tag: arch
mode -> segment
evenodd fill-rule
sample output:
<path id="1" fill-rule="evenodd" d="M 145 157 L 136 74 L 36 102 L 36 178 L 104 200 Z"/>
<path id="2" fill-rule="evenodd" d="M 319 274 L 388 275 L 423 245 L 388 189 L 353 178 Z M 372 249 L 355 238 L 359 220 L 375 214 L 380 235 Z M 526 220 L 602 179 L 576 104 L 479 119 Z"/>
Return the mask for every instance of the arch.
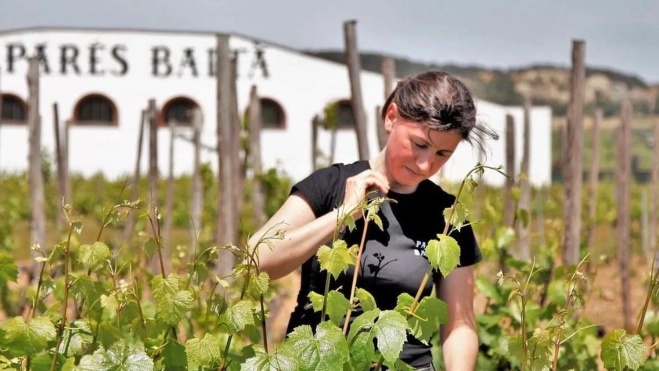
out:
<path id="1" fill-rule="evenodd" d="M 24 100 L 18 96 L 10 93 L 1 93 L 2 101 L 2 110 L 0 118 L 0 123 L 10 125 L 27 125 L 28 105 Z"/>
<path id="2" fill-rule="evenodd" d="M 92 93 L 83 97 L 76 103 L 73 114 L 73 125 L 98 126 L 118 126 L 118 111 L 114 102 L 105 95 L 97 93 Z"/>
<path id="3" fill-rule="evenodd" d="M 172 119 L 176 121 L 177 126 L 188 127 L 192 127 L 192 109 L 200 107 L 197 102 L 190 98 L 182 96 L 178 96 L 171 99 L 163 105 L 160 111 L 158 121 L 158 125 L 162 127 L 166 127 Z"/>
<path id="4" fill-rule="evenodd" d="M 355 116 L 351 100 L 347 99 L 341 99 L 336 102 L 337 116 L 337 129 L 354 129 L 356 126 Z"/>
<path id="5" fill-rule="evenodd" d="M 272 98 L 264 97 L 260 97 L 261 123 L 261 129 L 286 129 L 286 114 L 281 104 Z M 248 122 L 249 116 L 249 104 L 244 111 L 244 120 Z"/>

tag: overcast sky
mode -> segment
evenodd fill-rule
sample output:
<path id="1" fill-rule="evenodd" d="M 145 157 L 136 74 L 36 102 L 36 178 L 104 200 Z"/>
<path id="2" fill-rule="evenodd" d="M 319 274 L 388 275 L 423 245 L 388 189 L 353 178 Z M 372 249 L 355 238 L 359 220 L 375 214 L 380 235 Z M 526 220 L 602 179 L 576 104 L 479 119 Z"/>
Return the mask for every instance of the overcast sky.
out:
<path id="1" fill-rule="evenodd" d="M 0 30 L 34 26 L 60 26 L 198 30 L 240 33 L 293 47 L 318 49 L 343 47 L 342 21 L 357 18 L 358 45 L 361 50 L 383 52 L 425 62 L 473 64 L 489 67 L 507 68 L 539 63 L 570 65 L 571 39 L 580 38 L 586 40 L 586 64 L 594 66 L 605 67 L 637 75 L 649 83 L 659 83 L 659 1 L 649 0 L 474 0 L 470 1 L 410 0 L 92 0 L 0 0 Z"/>

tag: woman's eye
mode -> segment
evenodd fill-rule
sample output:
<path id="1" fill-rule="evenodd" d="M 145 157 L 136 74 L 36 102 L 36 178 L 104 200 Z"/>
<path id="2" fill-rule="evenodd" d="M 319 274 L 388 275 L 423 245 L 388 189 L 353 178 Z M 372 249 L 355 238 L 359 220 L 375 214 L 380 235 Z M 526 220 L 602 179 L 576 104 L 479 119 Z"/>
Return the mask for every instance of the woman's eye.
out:
<path id="1" fill-rule="evenodd" d="M 422 144 L 415 143 L 415 145 L 419 148 L 423 149 L 427 148 L 427 146 Z"/>

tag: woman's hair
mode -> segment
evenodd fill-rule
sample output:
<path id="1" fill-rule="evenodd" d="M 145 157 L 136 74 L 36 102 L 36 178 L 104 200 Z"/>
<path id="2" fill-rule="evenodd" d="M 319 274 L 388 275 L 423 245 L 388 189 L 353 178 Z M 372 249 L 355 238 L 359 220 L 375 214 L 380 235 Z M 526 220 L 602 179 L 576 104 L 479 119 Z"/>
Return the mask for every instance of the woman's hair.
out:
<path id="1" fill-rule="evenodd" d="M 399 116 L 403 119 L 419 123 L 424 125 L 431 129 L 442 131 L 448 131 L 455 130 L 461 133 L 464 139 L 472 145 L 474 137 L 483 149 L 482 139 L 487 136 L 497 140 L 499 135 L 482 124 L 477 123 L 475 102 L 469 89 L 457 78 L 447 73 L 439 71 L 428 71 L 401 80 L 386 100 L 381 115 L 384 120 L 389 105 L 394 102 L 398 109 Z"/>

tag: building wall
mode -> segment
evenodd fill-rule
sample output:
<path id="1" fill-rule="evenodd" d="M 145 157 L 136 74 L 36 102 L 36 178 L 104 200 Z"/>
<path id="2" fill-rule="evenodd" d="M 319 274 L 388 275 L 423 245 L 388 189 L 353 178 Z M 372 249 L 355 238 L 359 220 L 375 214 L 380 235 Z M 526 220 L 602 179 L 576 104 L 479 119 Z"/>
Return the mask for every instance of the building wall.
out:
<path id="1" fill-rule="evenodd" d="M 25 56 L 33 53 L 38 45 L 43 45 L 49 71 L 42 65 L 40 106 L 43 148 L 54 157 L 53 103 L 58 103 L 60 124 L 72 118 L 74 108 L 79 99 L 91 93 L 100 93 L 111 99 L 118 108 L 118 125 L 113 127 L 93 127 L 73 126 L 70 133 L 70 171 L 87 175 L 101 171 L 111 178 L 132 173 L 136 156 L 139 119 L 150 98 L 154 98 L 159 109 L 172 98 L 185 97 L 192 99 L 200 106 L 204 118 L 201 142 L 210 147 L 216 147 L 216 81 L 214 75 L 214 49 L 217 43 L 214 34 L 115 30 L 93 30 L 35 29 L 0 33 L 0 91 L 17 95 L 27 101 L 27 63 L 23 57 L 11 66 L 7 55 L 20 56 L 20 46 L 25 47 Z M 274 99 L 284 108 L 286 119 L 285 129 L 264 129 L 261 140 L 264 166 L 281 168 L 296 181 L 311 173 L 311 120 L 330 102 L 351 97 L 347 68 L 340 64 L 307 56 L 285 47 L 268 44 L 264 47 L 270 78 L 264 79 L 258 70 L 251 79 L 248 74 L 254 58 L 253 41 L 246 37 L 232 34 L 229 47 L 246 51 L 239 56 L 237 89 L 239 110 L 241 116 L 247 107 L 251 85 L 256 85 L 260 96 Z M 550 137 L 551 112 L 544 108 L 535 108 L 533 115 L 534 137 L 532 163 L 532 181 L 538 185 L 550 182 Z M 0 171 L 23 171 L 27 166 L 28 143 L 26 126 L 0 125 Z M 361 80 L 368 125 L 369 150 L 372 156 L 378 152 L 375 108 L 384 102 L 382 75 L 362 71 Z M 352 162 L 358 158 L 356 138 L 353 130 L 340 129 L 338 133 L 335 162 Z M 521 109 L 504 107 L 479 101 L 479 117 L 501 132 L 506 111 L 521 117 Z M 447 165 L 446 174 L 456 177 L 478 158 L 465 142 Z M 193 163 L 192 145 L 187 141 L 176 140 L 174 170 L 176 174 L 190 173 Z M 169 129 L 163 127 L 159 132 L 159 169 L 166 176 L 168 164 Z M 77 51 L 78 74 L 69 65 L 62 67 L 62 52 L 72 53 L 75 47 Z M 488 163 L 496 166 L 503 163 L 501 155 L 503 142 L 491 143 L 492 156 Z M 330 151 L 330 133 L 321 130 L 319 134 L 319 149 L 327 155 Z M 202 159 L 217 169 L 217 154 L 212 151 L 202 150 Z M 194 56 L 197 74 L 193 74 L 189 64 L 182 64 L 186 56 Z M 148 148 L 145 143 L 141 166 L 146 172 L 148 161 Z M 162 61 L 166 49 L 169 53 L 170 71 Z M 158 68 L 154 70 L 154 57 L 160 57 Z M 92 54 L 96 55 L 96 62 L 92 64 Z"/>

